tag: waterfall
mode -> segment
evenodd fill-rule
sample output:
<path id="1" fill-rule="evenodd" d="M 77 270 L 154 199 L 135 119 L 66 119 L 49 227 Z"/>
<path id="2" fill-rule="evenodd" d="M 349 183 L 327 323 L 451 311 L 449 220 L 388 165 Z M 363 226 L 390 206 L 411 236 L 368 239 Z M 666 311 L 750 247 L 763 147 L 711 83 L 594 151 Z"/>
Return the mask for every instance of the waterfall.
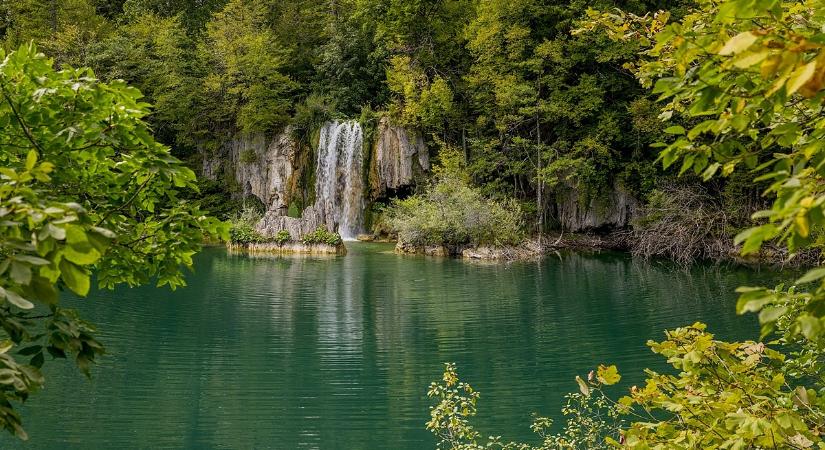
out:
<path id="1" fill-rule="evenodd" d="M 354 121 L 339 122 L 335 121 L 326 123 L 321 129 L 318 150 L 316 176 L 316 210 L 320 212 L 329 229 L 337 232 L 346 240 L 354 240 L 363 227 L 364 196 L 363 171 L 363 137 L 362 130 L 358 122 Z"/>

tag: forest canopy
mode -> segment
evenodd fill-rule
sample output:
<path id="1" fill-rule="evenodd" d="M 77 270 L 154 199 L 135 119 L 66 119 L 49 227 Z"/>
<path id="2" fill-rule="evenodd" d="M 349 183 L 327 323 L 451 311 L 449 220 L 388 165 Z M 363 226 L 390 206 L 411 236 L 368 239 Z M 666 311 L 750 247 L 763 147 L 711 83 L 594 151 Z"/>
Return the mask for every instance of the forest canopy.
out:
<path id="1" fill-rule="evenodd" d="M 471 181 L 489 198 L 517 198 L 533 226 L 557 226 L 551 206 L 556 196 L 575 188 L 583 205 L 620 185 L 640 198 L 650 194 L 659 175 L 650 163 L 656 155 L 649 147 L 662 129 L 658 106 L 622 66 L 638 55 L 639 42 L 615 41 L 597 33 L 570 34 L 588 6 L 605 10 L 619 6 L 638 15 L 664 6 L 677 18 L 689 2 L 634 1 L 454 0 L 353 0 L 318 2 L 302 0 L 118 0 L 0 1 L 0 39 L 7 51 L 32 40 L 61 67 L 91 67 L 102 80 L 122 79 L 140 90 L 154 107 L 149 121 L 160 141 L 172 147 L 176 155 L 194 162 L 201 155 L 217 152 L 226 141 L 239 133 L 276 133 L 291 124 L 301 129 L 311 117 L 361 117 L 363 111 L 387 114 L 397 123 L 420 130 L 435 153 L 443 145 L 461 148 Z"/>

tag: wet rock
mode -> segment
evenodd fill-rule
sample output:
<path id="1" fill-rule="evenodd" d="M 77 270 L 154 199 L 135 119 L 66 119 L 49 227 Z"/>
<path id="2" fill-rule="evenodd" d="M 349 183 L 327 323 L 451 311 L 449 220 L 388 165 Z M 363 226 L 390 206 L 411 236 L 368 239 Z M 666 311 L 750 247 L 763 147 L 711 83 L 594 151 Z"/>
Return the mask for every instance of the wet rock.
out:
<path id="1" fill-rule="evenodd" d="M 583 203 L 581 197 L 581 193 L 574 187 L 561 194 L 556 205 L 557 217 L 563 229 L 574 232 L 592 231 L 602 229 L 615 229 L 628 227 L 631 223 L 640 207 L 640 202 L 622 187 L 616 184 L 606 197 L 595 198 Z"/>
<path id="2" fill-rule="evenodd" d="M 372 160 L 371 175 L 372 198 L 380 198 L 386 196 L 388 192 L 412 185 L 417 175 L 429 170 L 429 156 L 427 148 L 421 135 L 391 124 L 388 118 L 384 117 L 380 120 L 377 130 L 374 145 L 374 156 Z"/>

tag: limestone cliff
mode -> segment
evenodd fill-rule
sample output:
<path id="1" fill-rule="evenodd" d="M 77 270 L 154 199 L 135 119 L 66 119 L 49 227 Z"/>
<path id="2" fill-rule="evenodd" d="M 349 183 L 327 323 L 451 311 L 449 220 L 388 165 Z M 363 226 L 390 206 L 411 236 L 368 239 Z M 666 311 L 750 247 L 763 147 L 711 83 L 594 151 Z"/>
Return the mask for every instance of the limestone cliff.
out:
<path id="1" fill-rule="evenodd" d="M 380 121 L 375 136 L 373 151 L 372 164 L 370 169 L 371 177 L 370 183 L 371 195 L 373 199 L 384 197 L 390 193 L 413 184 L 416 177 L 429 170 L 429 156 L 427 148 L 421 135 L 391 124 L 388 118 L 384 117 Z"/>
<path id="2" fill-rule="evenodd" d="M 217 180 L 224 171 L 236 182 L 238 191 L 232 194 L 244 197 L 255 196 L 270 210 L 287 212 L 289 193 L 294 177 L 294 161 L 298 148 L 288 129 L 272 138 L 268 138 L 263 134 L 254 134 L 236 137 L 225 144 L 216 156 L 204 156 L 202 175 L 210 180 Z"/>
<path id="3" fill-rule="evenodd" d="M 289 182 L 294 171 L 292 162 L 295 156 L 298 146 L 287 130 L 268 141 L 261 134 L 250 138 L 233 140 L 229 145 L 229 153 L 235 172 L 235 178 L 244 196 L 253 195 L 262 201 L 268 211 L 279 211 L 286 215 Z"/>
<path id="4" fill-rule="evenodd" d="M 392 124 L 385 118 L 380 121 L 371 144 L 363 147 L 360 137 L 360 128 L 356 122 L 329 122 L 322 127 L 318 149 L 299 145 L 288 130 L 270 139 L 262 134 L 239 136 L 225 144 L 217 157 L 204 157 L 202 175 L 216 181 L 222 173 L 237 184 L 234 194 L 245 197 L 255 196 L 266 206 L 266 213 L 257 227 L 262 234 L 273 235 L 281 230 L 288 230 L 293 238 L 297 239 L 321 226 L 343 234 L 357 234 L 367 202 L 391 195 L 413 184 L 429 167 L 429 155 L 422 137 L 418 134 Z M 361 161 L 368 158 L 370 163 L 367 182 L 362 184 Z M 314 186 L 314 195 L 301 196 L 299 191 L 303 185 Z M 288 212 L 296 208 L 302 213 L 300 218 L 287 216 Z"/>
<path id="5" fill-rule="evenodd" d="M 582 202 L 581 194 L 574 186 L 559 194 L 555 207 L 557 219 L 563 229 L 574 232 L 580 232 L 607 229 L 623 228 L 629 226 L 639 207 L 640 202 L 617 183 L 610 192 L 603 196 Z"/>

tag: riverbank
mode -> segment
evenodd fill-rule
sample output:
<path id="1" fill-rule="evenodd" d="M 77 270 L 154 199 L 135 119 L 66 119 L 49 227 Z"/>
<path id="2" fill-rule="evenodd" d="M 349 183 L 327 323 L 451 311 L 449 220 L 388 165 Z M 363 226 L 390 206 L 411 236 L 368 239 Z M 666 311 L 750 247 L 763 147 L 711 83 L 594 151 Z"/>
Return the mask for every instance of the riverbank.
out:
<path id="1" fill-rule="evenodd" d="M 679 254 L 679 247 L 653 248 L 632 232 L 623 230 L 600 234 L 594 233 L 549 233 L 542 236 L 534 236 L 515 246 L 462 246 L 452 247 L 435 245 L 425 246 L 418 246 L 397 242 L 394 252 L 404 255 L 421 255 L 459 258 L 471 260 L 508 261 L 528 260 L 539 258 L 550 252 L 561 250 L 582 251 L 599 251 L 603 250 L 622 251 L 651 260 L 656 259 L 669 260 L 685 266 L 698 261 L 709 261 L 717 263 L 730 263 L 748 266 L 771 266 L 783 268 L 800 268 L 816 266 L 822 262 L 822 253 L 817 250 L 809 250 L 791 256 L 786 248 L 775 245 L 765 245 L 759 254 L 745 257 L 741 256 L 741 247 L 733 244 L 733 239 L 705 243 L 707 247 L 715 249 L 711 254 Z"/>
<path id="2" fill-rule="evenodd" d="M 450 257 L 473 260 L 508 261 L 527 260 L 539 258 L 551 251 L 563 249 L 578 250 L 627 250 L 620 241 L 596 235 L 570 234 L 564 235 L 554 235 L 537 236 L 527 239 L 518 245 L 500 246 L 456 246 L 434 245 L 413 245 L 398 241 L 395 248 L 395 253 L 403 255 L 421 255 L 443 257 Z"/>

